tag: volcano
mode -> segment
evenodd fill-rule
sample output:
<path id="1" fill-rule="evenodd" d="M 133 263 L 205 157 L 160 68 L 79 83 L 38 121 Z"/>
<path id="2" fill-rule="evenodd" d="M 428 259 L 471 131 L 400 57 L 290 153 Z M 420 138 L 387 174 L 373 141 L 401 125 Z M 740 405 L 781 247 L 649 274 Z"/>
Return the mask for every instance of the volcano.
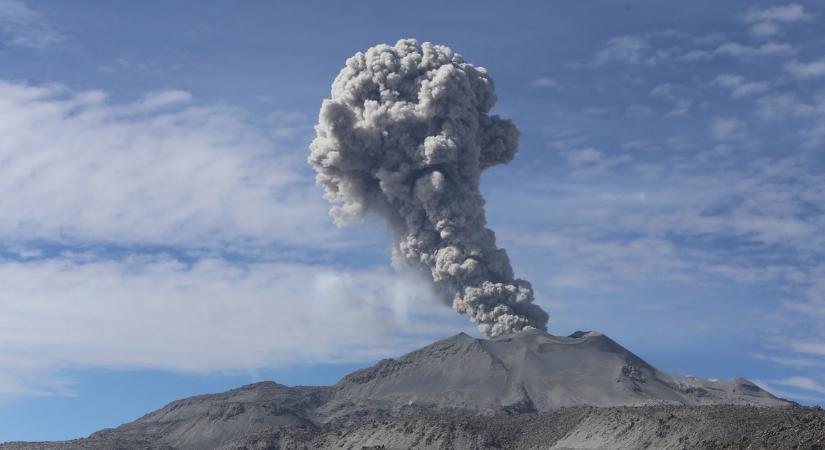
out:
<path id="1" fill-rule="evenodd" d="M 330 402 L 321 410 L 328 413 L 358 409 L 402 410 L 406 407 L 418 407 L 476 414 L 493 414 L 497 412 L 537 412 L 572 406 L 634 406 L 664 404 L 698 405 L 711 404 L 730 404 L 776 406 L 789 404 L 743 379 L 725 382 L 667 376 L 605 335 L 595 332 L 577 332 L 567 337 L 554 336 L 538 330 L 526 330 L 513 336 L 490 339 L 477 339 L 462 333 L 408 354 L 397 360 L 384 360 L 372 367 L 346 376 L 336 385 Z"/>
<path id="2" fill-rule="evenodd" d="M 165 449 L 376 448 L 614 448 L 623 447 L 688 448 L 710 442 L 754 445 L 758 447 L 790 447 L 804 439 L 825 444 L 825 416 L 821 409 L 806 408 L 774 396 L 748 380 L 716 381 L 666 375 L 605 335 L 595 332 L 577 332 L 569 336 L 554 336 L 538 330 L 526 330 L 513 335 L 483 340 L 460 333 L 395 359 L 383 360 L 371 367 L 351 373 L 331 387 L 290 387 L 271 382 L 256 383 L 223 393 L 192 397 L 174 402 L 135 421 L 73 441 L 45 443 L 6 443 L 0 449 L 65 449 L 161 448 Z"/>

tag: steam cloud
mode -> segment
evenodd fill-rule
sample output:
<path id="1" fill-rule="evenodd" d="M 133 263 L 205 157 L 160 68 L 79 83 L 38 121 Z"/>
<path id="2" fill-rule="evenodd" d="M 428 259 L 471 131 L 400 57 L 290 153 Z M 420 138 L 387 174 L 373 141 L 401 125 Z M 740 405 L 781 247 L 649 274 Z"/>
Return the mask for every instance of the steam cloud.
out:
<path id="1" fill-rule="evenodd" d="M 436 287 L 457 312 L 468 315 L 484 334 L 493 337 L 529 328 L 546 329 L 548 315 L 533 302 L 534 296 L 530 282 L 515 278 L 506 252 L 496 247 L 494 231 L 487 229 L 479 183 L 481 171 L 494 165 L 508 163 L 516 154 L 519 132 L 510 120 L 487 114 L 496 102 L 493 82 L 484 68 L 473 66 L 446 46 L 401 39 L 395 46 L 379 45 L 349 58 L 332 85 L 332 98 L 323 102 L 309 161 L 318 173 L 316 179 L 326 190 L 325 198 L 333 203 L 331 214 L 338 225 L 352 223 L 371 211 L 384 217 L 394 232 L 393 260 L 397 268 L 407 266 L 429 273 Z"/>

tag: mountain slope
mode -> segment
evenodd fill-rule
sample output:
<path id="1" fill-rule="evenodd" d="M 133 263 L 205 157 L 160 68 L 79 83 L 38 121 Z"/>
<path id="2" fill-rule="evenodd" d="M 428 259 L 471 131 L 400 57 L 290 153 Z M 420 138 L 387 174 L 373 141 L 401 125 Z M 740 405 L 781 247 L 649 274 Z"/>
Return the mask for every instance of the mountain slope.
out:
<path id="1" fill-rule="evenodd" d="M 474 422 L 480 417 L 489 417 L 504 428 L 486 431 L 492 445 L 520 427 L 520 417 L 541 423 L 536 430 L 546 439 L 557 439 L 567 447 L 587 446 L 588 435 L 601 444 L 630 438 L 614 435 L 617 425 L 626 426 L 635 409 L 617 407 L 642 407 L 642 411 L 678 411 L 685 406 L 724 405 L 743 418 L 770 405 L 767 421 L 793 421 L 807 410 L 772 395 L 744 379 L 726 382 L 668 377 L 608 337 L 594 332 L 579 332 L 567 337 L 554 336 L 533 329 L 510 336 L 487 340 L 460 334 L 434 343 L 396 359 L 383 360 L 372 367 L 347 375 L 333 387 L 289 387 L 270 382 L 253 384 L 219 394 L 197 396 L 174 402 L 133 422 L 95 433 L 87 439 L 58 443 L 21 443 L 0 445 L 1 449 L 128 448 L 189 449 L 228 448 L 335 448 L 365 445 L 398 445 L 402 447 L 435 448 L 490 447 L 469 431 L 462 435 L 453 428 L 444 429 L 437 421 L 463 423 L 471 429 L 486 422 Z M 685 436 L 700 436 L 705 423 L 700 407 L 677 423 Z M 653 421 L 633 439 L 655 439 L 657 429 Z"/>
<path id="2" fill-rule="evenodd" d="M 104 430 L 94 433 L 90 438 L 103 441 L 116 439 L 155 442 L 174 448 L 212 448 L 257 433 L 275 431 L 284 428 L 314 427 L 318 419 L 313 412 L 329 398 L 329 388 L 319 387 L 290 387 L 270 382 L 262 382 L 218 394 L 198 396 L 176 401 L 135 421 L 110 430 Z"/>
<path id="3" fill-rule="evenodd" d="M 697 379 L 678 379 L 664 375 L 634 354 L 604 335 L 592 332 L 578 332 L 568 337 L 553 336 L 535 329 L 512 336 L 486 340 L 460 334 L 435 343 L 395 360 L 384 360 L 370 368 L 358 371 L 343 378 L 335 387 L 330 400 L 321 410 L 325 415 L 334 415 L 338 409 L 348 413 L 355 409 L 383 409 L 396 410 L 415 407 L 431 409 L 452 409 L 478 414 L 501 412 L 529 412 L 544 411 L 567 406 L 633 406 L 668 403 L 690 405 L 715 404 L 747 404 L 769 406 L 788 405 L 787 401 L 779 399 L 744 379 L 738 379 L 732 382 L 714 382 Z"/>

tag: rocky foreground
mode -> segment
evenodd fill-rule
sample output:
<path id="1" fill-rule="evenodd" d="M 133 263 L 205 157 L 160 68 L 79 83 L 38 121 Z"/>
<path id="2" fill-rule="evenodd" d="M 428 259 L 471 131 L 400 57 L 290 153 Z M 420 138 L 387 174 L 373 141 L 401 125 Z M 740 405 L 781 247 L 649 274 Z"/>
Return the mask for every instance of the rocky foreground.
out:
<path id="1" fill-rule="evenodd" d="M 174 402 L 133 422 L 74 441 L 42 443 L 6 443 L 0 449 L 243 449 L 392 448 L 449 449 L 465 448 L 538 449 L 651 448 L 659 449 L 730 448 L 825 449 L 825 412 L 779 399 L 744 379 L 726 382 L 666 376 L 604 335 L 596 333 L 576 333 L 566 338 L 535 331 L 527 331 L 511 337 L 484 340 L 461 334 L 430 345 L 395 360 L 385 360 L 368 369 L 357 371 L 330 387 L 289 387 L 270 382 L 252 384 L 224 393 L 193 397 Z"/>

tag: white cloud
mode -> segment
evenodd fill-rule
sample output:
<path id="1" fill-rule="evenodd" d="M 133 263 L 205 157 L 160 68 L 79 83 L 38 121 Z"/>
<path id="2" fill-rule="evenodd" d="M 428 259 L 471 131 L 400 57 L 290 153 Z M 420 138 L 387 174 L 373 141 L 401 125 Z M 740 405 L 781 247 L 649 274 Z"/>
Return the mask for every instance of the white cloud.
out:
<path id="1" fill-rule="evenodd" d="M 562 86 L 560 82 L 554 78 L 548 77 L 542 77 L 532 81 L 530 84 L 531 87 L 538 88 L 545 88 L 560 89 Z"/>
<path id="2" fill-rule="evenodd" d="M 152 112 L 165 107 L 186 103 L 192 100 L 192 96 L 190 93 L 180 90 L 169 90 L 147 94 L 142 101 L 134 105 L 135 112 Z"/>
<path id="3" fill-rule="evenodd" d="M 825 140 L 825 93 L 816 94 L 812 96 L 810 102 L 803 101 L 794 94 L 790 93 L 780 93 L 763 96 L 757 99 L 756 104 L 757 108 L 756 113 L 761 119 L 772 121 L 795 120 L 794 129 L 802 142 L 803 147 L 817 149 Z"/>
<path id="4" fill-rule="evenodd" d="M 735 321 L 722 319 L 721 328 L 741 327 L 737 333 L 762 333 L 767 343 L 776 337 L 779 341 L 766 358 L 782 357 L 779 363 L 815 373 L 818 358 L 825 355 L 825 280 L 825 269 L 817 271 L 799 261 L 820 260 L 825 243 L 820 233 L 825 226 L 825 179 L 803 159 L 730 161 L 730 157 L 716 158 L 709 164 L 688 165 L 680 156 L 673 156 L 673 164 L 655 163 L 661 167 L 652 171 L 635 170 L 639 163 L 578 182 L 573 175 L 579 166 L 573 163 L 546 177 L 554 179 L 488 199 L 493 211 L 509 208 L 520 212 L 519 224 L 509 218 L 496 224 L 497 234 L 541 294 L 575 300 L 602 297 L 609 304 L 626 295 L 635 296 L 651 290 L 661 294 L 661 299 L 650 301 L 655 307 L 684 308 L 684 312 L 724 306 L 730 300 L 722 293 L 717 304 L 707 299 L 693 306 L 672 299 L 676 294 L 664 292 L 704 292 L 711 297 L 721 286 L 755 290 L 767 285 L 780 293 L 768 293 L 736 311 L 744 316 Z M 589 325 L 607 306 L 578 306 L 565 313 L 590 312 L 582 321 Z M 780 301 L 786 296 L 797 301 L 799 314 Z M 599 153 L 582 153 L 578 160 L 599 160 Z M 799 393 L 784 396 L 814 402 Z M 802 325 L 819 320 L 809 329 Z M 526 174 L 522 179 L 540 179 Z M 679 318 L 680 328 L 686 319 Z"/>
<path id="5" fill-rule="evenodd" d="M 746 45 L 734 42 L 727 42 L 719 45 L 713 49 L 692 49 L 678 56 L 678 59 L 685 61 L 697 61 L 710 60 L 716 57 L 725 56 L 740 59 L 752 59 L 762 57 L 788 55 L 794 53 L 793 47 L 789 44 L 773 42 L 767 42 L 761 45 L 754 46 Z"/>
<path id="6" fill-rule="evenodd" d="M 769 89 L 769 84 L 766 82 L 749 82 L 743 77 L 739 75 L 727 74 L 723 74 L 718 76 L 713 80 L 713 84 L 723 88 L 728 89 L 733 97 L 747 97 L 764 92 Z"/>
<path id="7" fill-rule="evenodd" d="M 712 295 L 726 289 L 754 291 L 753 301 L 736 307 L 748 319 L 721 320 L 719 326 L 741 327 L 741 332 L 763 334 L 765 358 L 794 370 L 815 372 L 825 351 L 825 281 L 825 271 L 816 268 L 825 247 L 825 177 L 821 175 L 822 145 L 825 140 L 825 94 L 815 82 L 825 79 L 825 70 L 818 60 L 801 59 L 818 45 L 808 32 L 791 33 L 793 27 L 812 21 L 815 17 L 799 4 L 748 10 L 747 27 L 762 38 L 736 37 L 736 32 L 699 43 L 690 33 L 670 33 L 666 36 L 648 32 L 615 37 L 596 50 L 590 62 L 579 67 L 603 68 L 609 64 L 636 64 L 632 71 L 590 73 L 605 94 L 576 111 L 592 111 L 594 106 L 611 108 L 610 98 L 644 98 L 645 89 L 651 95 L 644 107 L 657 107 L 659 116 L 680 116 L 680 120 L 661 121 L 656 115 L 611 124 L 586 119 L 581 126 L 591 140 L 560 139 L 552 143 L 565 156 L 555 169 L 544 166 L 520 179 L 544 181 L 489 201 L 492 209 L 508 207 L 519 211 L 517 224 L 510 214 L 496 225 L 499 238 L 521 264 L 539 292 L 572 299 L 603 297 L 612 301 L 622 295 L 635 296 L 658 283 L 704 290 Z M 600 149 L 608 142 L 647 141 L 661 152 L 636 152 L 627 164 L 584 180 L 577 178 L 583 168 L 596 167 L 611 156 Z M 718 302 L 736 304 L 739 293 L 721 294 Z M 809 83 L 794 83 L 791 76 L 813 80 Z M 676 66 L 677 62 L 691 60 L 702 64 Z M 663 62 L 673 62 L 672 66 L 650 68 Z M 614 103 L 611 119 L 618 115 Z M 710 80 L 711 87 L 697 80 Z M 703 309 L 710 300 L 700 300 Z"/>
<path id="8" fill-rule="evenodd" d="M 757 46 L 750 46 L 732 42 L 720 45 L 714 50 L 714 54 L 728 56 L 736 58 L 749 58 L 779 55 L 784 55 L 793 53 L 793 49 L 790 45 L 782 43 L 770 42 Z"/>
<path id="9" fill-rule="evenodd" d="M 382 269 L 342 270 L 325 266 L 271 263 L 238 264 L 219 259 L 201 260 L 190 266 L 167 256 L 134 257 L 119 261 L 105 260 L 86 261 L 81 257 L 68 257 L 29 262 L 0 261 L 0 398 L 66 392 L 68 382 L 59 378 L 60 368 L 146 368 L 193 373 L 247 370 L 317 362 L 362 362 L 395 355 L 441 337 L 473 328 L 467 321 L 436 301 L 423 282 Z"/>
<path id="10" fill-rule="evenodd" d="M 279 148 L 279 143 L 250 125 L 242 112 L 225 107 L 193 105 L 189 93 L 176 90 L 152 93 L 130 104 L 111 104 L 101 91 L 73 92 L 59 85 L 31 86 L 0 81 L 0 189 L 5 193 L 0 200 L 0 242 L 52 241 L 67 244 L 113 242 L 123 245 L 153 245 L 203 248 L 249 247 L 272 244 L 323 247 L 330 245 L 330 238 L 336 231 L 327 218 L 327 208 L 305 166 L 305 150 L 298 148 Z"/>
<path id="11" fill-rule="evenodd" d="M 330 265 L 293 262 L 300 260 L 326 260 L 328 251 L 358 243 L 343 242 L 328 216 L 328 207 L 305 162 L 306 148 L 282 147 L 280 138 L 296 138 L 283 127 L 309 131 L 301 117 L 278 111 L 256 126 L 244 112 L 230 107 L 199 104 L 190 93 L 179 90 L 155 91 L 127 104 L 109 101 L 105 92 L 94 90 L 76 92 L 59 85 L 36 86 L 0 81 L 0 210 L 0 342 L 0 398 L 28 395 L 67 394 L 72 382 L 59 376 L 61 368 L 142 368 L 201 373 L 275 367 L 301 363 L 367 361 L 399 353 L 460 330 L 473 330 L 470 323 L 437 300 L 423 281 L 381 269 L 345 269 Z"/>
<path id="12" fill-rule="evenodd" d="M 813 19 L 812 15 L 806 12 L 803 6 L 798 4 L 789 4 L 785 5 L 779 5 L 766 8 L 751 7 L 745 14 L 743 18 L 744 22 L 751 25 L 750 32 L 754 35 L 760 37 L 768 37 L 781 33 L 781 28 L 780 24 L 789 24 L 809 21 Z"/>
<path id="13" fill-rule="evenodd" d="M 825 386 L 810 378 L 801 376 L 796 376 L 774 381 L 775 383 L 796 388 L 814 392 L 821 394 L 825 394 Z"/>
<path id="14" fill-rule="evenodd" d="M 825 226 L 825 179 L 803 158 L 741 160 L 742 153 L 714 157 L 711 163 L 686 163 L 683 150 L 672 157 L 672 163 L 638 162 L 624 166 L 622 171 L 601 172 L 599 177 L 579 181 L 575 176 L 584 167 L 600 164 L 607 156 L 590 146 L 578 151 L 566 150 L 569 163 L 550 176 L 556 180 L 499 197 L 492 193 L 491 210 L 511 208 L 531 218 L 520 217 L 529 225 L 497 224 L 499 237 L 517 245 L 510 250 L 532 255 L 535 263 L 569 274 L 566 279 L 583 280 L 579 288 L 587 290 L 589 286 L 618 287 L 639 281 L 663 280 L 688 282 L 695 285 L 711 279 L 738 283 L 774 283 L 787 289 L 804 287 L 818 277 L 810 267 L 798 264 L 798 258 L 813 258 L 825 244 L 820 232 Z M 716 133 L 719 138 L 737 134 L 744 125 L 736 119 L 721 118 Z M 523 179 L 542 179 L 537 175 L 524 175 Z M 753 151 L 748 144 L 744 152 Z"/>
<path id="15" fill-rule="evenodd" d="M 679 60 L 688 62 L 697 61 L 708 60 L 714 57 L 714 53 L 708 50 L 702 49 L 692 49 L 679 56 Z"/>
<path id="16" fill-rule="evenodd" d="M 777 345 L 765 350 L 767 359 L 802 370 L 815 371 L 825 351 L 825 268 L 810 265 L 822 258 L 825 241 L 820 230 L 825 229 L 825 178 L 803 153 L 789 152 L 781 157 L 762 154 L 758 143 L 729 141 L 747 131 L 745 120 L 721 116 L 712 123 L 710 137 L 724 139 L 736 150 L 701 163 L 691 159 L 692 149 L 672 149 L 652 162 L 643 153 L 634 164 L 581 181 L 574 176 L 581 164 L 599 162 L 605 155 L 589 146 L 574 154 L 557 172 L 523 175 L 521 179 L 538 181 L 531 186 L 488 199 L 492 211 L 508 208 L 519 211 L 519 223 L 513 223 L 510 216 L 496 225 L 498 237 L 526 269 L 520 268 L 544 295 L 576 299 L 600 296 L 612 300 L 646 291 L 648 287 L 671 286 L 675 292 L 701 290 L 712 295 L 721 286 L 760 290 L 763 285 L 772 290 L 739 311 L 749 318 L 725 323 L 723 327 L 742 326 L 741 333 L 763 332 L 766 343 L 776 338 Z M 663 294 L 662 304 L 674 307 L 690 307 L 668 303 L 667 294 Z"/>
<path id="17" fill-rule="evenodd" d="M 592 67 L 598 67 L 613 62 L 629 64 L 643 64 L 649 66 L 655 66 L 678 56 L 682 51 L 680 46 L 667 45 L 661 41 L 686 40 L 693 43 L 705 41 L 706 37 L 698 38 L 676 30 L 665 30 L 661 31 L 645 33 L 636 35 L 623 35 L 610 38 L 602 49 L 596 52 L 588 65 Z"/>
<path id="18" fill-rule="evenodd" d="M 752 25 L 750 29 L 751 34 L 755 35 L 755 36 L 767 38 L 779 34 L 781 31 L 781 27 L 777 23 L 773 22 L 759 22 Z"/>
<path id="19" fill-rule="evenodd" d="M 44 48 L 62 42 L 66 37 L 51 27 L 41 14 L 27 6 L 22 0 L 0 0 L 0 35 L 12 45 L 31 48 Z"/>
<path id="20" fill-rule="evenodd" d="M 673 109 L 667 113 L 667 116 L 683 116 L 689 113 L 693 104 L 693 100 L 687 96 L 690 90 L 684 86 L 677 85 L 670 83 L 666 83 L 655 86 L 651 91 L 651 96 L 667 100 L 673 103 Z"/>
<path id="21" fill-rule="evenodd" d="M 738 139 L 744 137 L 744 133 L 747 127 L 743 121 L 735 118 L 716 118 L 711 121 L 710 130 L 714 139 L 721 140 Z"/>
<path id="22" fill-rule="evenodd" d="M 775 381 L 768 382 L 763 380 L 755 379 L 753 382 L 763 389 L 778 397 L 788 399 L 804 402 L 819 403 L 823 400 L 822 396 L 814 395 L 808 395 L 785 390 L 777 386 Z"/>
<path id="23" fill-rule="evenodd" d="M 825 366 L 825 361 L 817 361 L 812 359 L 800 357 L 788 357 L 760 354 L 753 355 L 758 359 L 764 360 L 784 366 L 799 368 L 820 367 Z"/>
<path id="24" fill-rule="evenodd" d="M 793 61 L 785 65 L 785 69 L 792 74 L 795 78 L 805 79 L 825 76 L 825 59 L 820 59 L 820 60 L 804 63 Z"/>
<path id="25" fill-rule="evenodd" d="M 637 63 L 641 61 L 645 52 L 650 47 L 646 40 L 640 37 L 629 35 L 625 35 L 611 38 L 607 43 L 604 49 L 600 50 L 594 57 L 593 62 L 596 65 L 602 65 L 611 62 Z"/>
<path id="26" fill-rule="evenodd" d="M 267 125 L 271 136 L 275 139 L 283 139 L 288 140 L 299 139 L 303 136 L 311 135 L 314 131 L 313 119 L 309 119 L 305 114 L 289 111 L 275 110 L 269 116 Z"/>
<path id="27" fill-rule="evenodd" d="M 794 351 L 798 353 L 809 354 L 807 355 L 825 356 L 825 341 L 821 342 L 815 341 L 799 341 L 798 340 L 790 342 L 789 347 Z"/>
<path id="28" fill-rule="evenodd" d="M 744 19 L 747 23 L 751 23 L 768 21 L 786 23 L 792 23 L 811 19 L 811 16 L 805 12 L 804 7 L 798 4 L 788 4 L 786 5 L 774 6 L 766 8 L 753 7 L 746 12 Z"/>
<path id="29" fill-rule="evenodd" d="M 757 99 L 757 114 L 763 119 L 767 120 L 787 118 L 803 118 L 815 116 L 823 111 L 825 104 L 821 105 L 803 102 L 793 94 L 781 93 L 783 94 L 773 94 L 764 96 Z"/>
<path id="30" fill-rule="evenodd" d="M 593 148 L 585 148 L 569 151 L 565 155 L 568 161 L 575 166 L 574 175 L 587 176 L 600 174 L 617 166 L 628 163 L 632 161 L 632 157 L 628 155 L 608 156 L 602 152 Z"/>
<path id="31" fill-rule="evenodd" d="M 794 53 L 794 47 L 785 43 L 770 41 L 757 45 L 746 45 L 735 42 L 722 42 L 722 36 L 715 34 L 707 36 L 697 36 L 672 30 L 661 32 L 652 32 L 617 36 L 609 39 L 603 48 L 595 53 L 589 64 L 573 64 L 572 67 L 598 67 L 613 62 L 628 64 L 642 64 L 653 67 L 669 61 L 680 61 L 687 62 L 704 61 L 724 56 L 740 59 L 753 59 L 761 57 L 788 55 Z"/>

